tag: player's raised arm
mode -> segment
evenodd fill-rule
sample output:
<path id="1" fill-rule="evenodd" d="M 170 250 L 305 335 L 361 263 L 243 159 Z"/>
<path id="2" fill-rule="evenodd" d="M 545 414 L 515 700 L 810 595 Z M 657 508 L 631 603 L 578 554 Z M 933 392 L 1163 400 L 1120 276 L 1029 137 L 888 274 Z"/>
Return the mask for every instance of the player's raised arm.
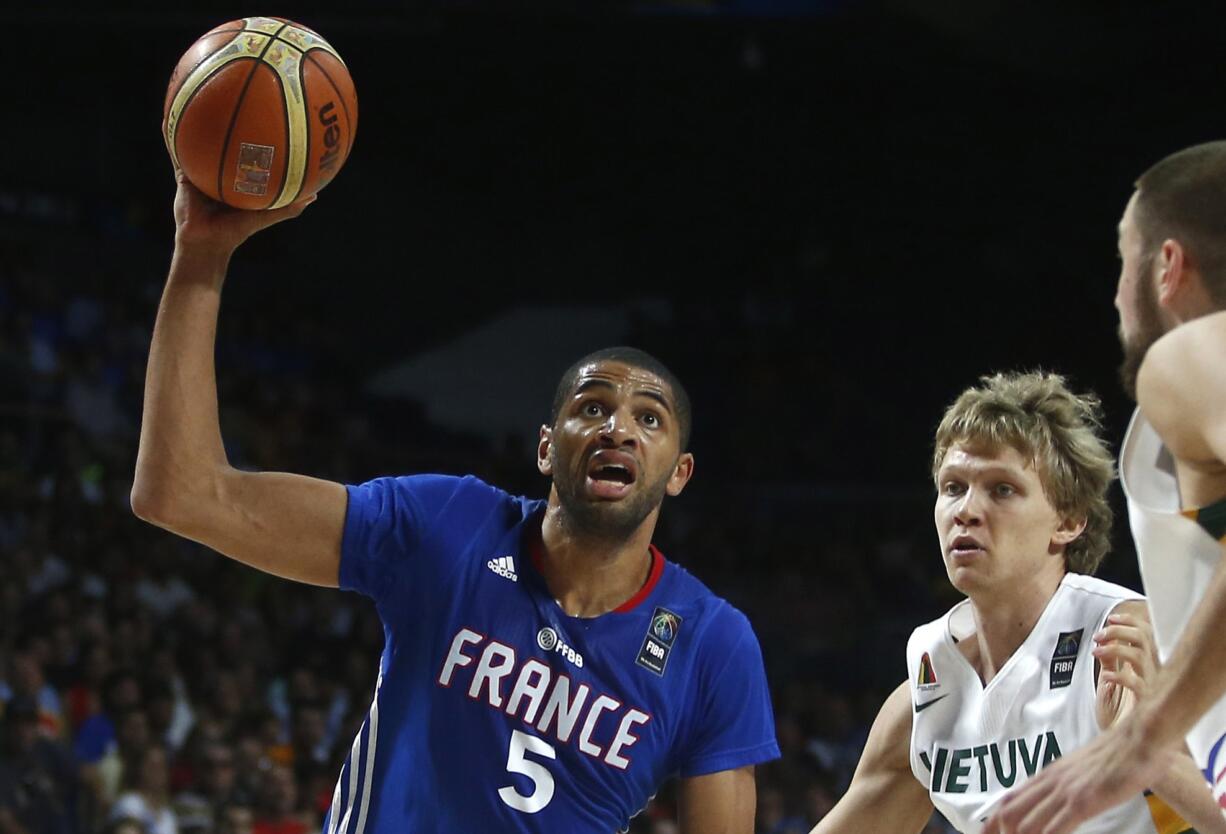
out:
<path id="1" fill-rule="evenodd" d="M 1137 380 L 1138 405 L 1176 459 L 1184 504 L 1196 507 L 1221 506 L 1226 497 L 1226 379 L 1221 375 L 1220 358 L 1226 350 L 1226 313 L 1217 313 L 1188 323 L 1169 332 L 1148 351 Z M 1226 642 L 1220 639 L 1226 624 L 1226 558 L 1219 563 L 1201 603 L 1194 612 L 1169 659 L 1156 677 L 1151 696 L 1138 706 L 1138 717 L 1153 745 L 1174 746 L 1200 716 L 1226 692 L 1226 675 L 1202 674 L 1201 669 L 1226 670 Z M 1226 538 L 1219 536 L 1225 550 Z"/>
<path id="2" fill-rule="evenodd" d="M 158 311 L 148 362 L 141 433 L 132 496 L 133 510 L 140 518 L 206 545 L 237 560 L 279 576 L 323 586 L 337 586 L 341 536 L 347 504 L 346 490 L 339 484 L 290 474 L 242 472 L 229 465 L 221 440 L 214 361 L 214 347 L 221 292 L 231 254 L 250 234 L 301 213 L 309 200 L 275 211 L 237 211 L 208 200 L 181 176 L 175 203 L 176 236 L 173 260 Z"/>
<path id="3" fill-rule="evenodd" d="M 1097 684 L 1097 703 L 1099 724 L 1104 730 L 1126 718 L 1138 699 L 1145 696 L 1158 668 L 1158 655 L 1147 605 L 1144 600 L 1129 600 L 1117 606 L 1107 620 L 1103 629 L 1094 637 L 1096 662 L 1101 666 Z M 1151 791 L 1201 834 L 1226 834 L 1226 822 L 1212 796 L 1205 788 L 1205 778 L 1186 751 L 1173 749 L 1167 758 L 1168 762 L 1149 785 Z"/>
<path id="4" fill-rule="evenodd" d="M 912 722 L 912 708 L 908 683 L 904 681 L 885 701 L 872 727 L 864 750 L 848 790 L 831 811 L 816 825 L 810 834 L 856 834 L 867 831 L 888 831 L 897 834 L 909 834 L 922 831 L 934 810 L 926 788 L 911 771 L 909 757 Z"/>

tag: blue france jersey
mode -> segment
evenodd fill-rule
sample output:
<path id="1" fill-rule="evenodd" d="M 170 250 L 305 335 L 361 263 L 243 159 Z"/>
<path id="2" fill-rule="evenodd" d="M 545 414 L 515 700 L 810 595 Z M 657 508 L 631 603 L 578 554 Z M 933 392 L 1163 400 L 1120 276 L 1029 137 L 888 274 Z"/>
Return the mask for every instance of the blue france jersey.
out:
<path id="1" fill-rule="evenodd" d="M 611 834 L 625 829 L 667 777 L 701 775 L 763 762 L 779 756 L 760 650 L 747 618 L 653 548 L 651 577 L 639 594 L 615 611 L 593 618 L 568 617 L 552 599 L 533 560 L 544 502 L 515 497 L 470 477 L 418 476 L 380 479 L 350 488 L 342 548 L 340 587 L 371 596 L 383 621 L 386 640 L 373 702 L 340 775 L 323 831 L 356 834 L 531 832 Z"/>

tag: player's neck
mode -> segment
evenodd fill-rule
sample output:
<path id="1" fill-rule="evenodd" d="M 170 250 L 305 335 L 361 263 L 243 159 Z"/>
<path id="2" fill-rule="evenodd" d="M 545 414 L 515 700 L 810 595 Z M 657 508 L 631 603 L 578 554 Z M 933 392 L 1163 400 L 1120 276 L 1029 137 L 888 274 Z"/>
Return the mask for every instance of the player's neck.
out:
<path id="1" fill-rule="evenodd" d="M 568 616 L 594 617 L 616 609 L 634 596 L 646 582 L 652 566 L 650 545 L 657 514 L 652 513 L 630 537 L 614 541 L 583 535 L 568 524 L 561 506 L 553 505 L 547 508 L 542 523 L 541 571 L 551 594 Z"/>
<path id="2" fill-rule="evenodd" d="M 978 593 L 970 596 L 976 629 L 971 645 L 965 646 L 968 658 L 979 673 L 984 686 L 989 683 L 1030 635 L 1059 586 L 1064 576 L 1063 572 L 1051 575 L 1041 574 L 1026 583 L 1013 583 L 999 594 Z"/>

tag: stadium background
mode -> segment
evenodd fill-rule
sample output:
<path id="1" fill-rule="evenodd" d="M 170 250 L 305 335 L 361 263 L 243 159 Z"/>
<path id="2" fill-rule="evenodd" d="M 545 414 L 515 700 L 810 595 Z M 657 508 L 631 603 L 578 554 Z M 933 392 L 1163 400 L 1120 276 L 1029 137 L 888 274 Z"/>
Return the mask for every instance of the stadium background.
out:
<path id="1" fill-rule="evenodd" d="M 218 341 L 223 428 L 233 461 L 350 481 L 410 471 L 474 472 L 506 488 L 542 495 L 531 443 L 560 370 L 585 349 L 626 341 L 661 355 L 686 382 L 695 400 L 697 480 L 664 510 L 660 546 L 750 615 L 765 651 L 784 759 L 759 771 L 759 833 L 804 832 L 845 786 L 880 700 L 903 677 L 905 635 L 952 603 L 932 534 L 929 437 L 944 404 L 983 372 L 1043 366 L 1103 395 L 1114 445 L 1130 413 L 1115 378 L 1114 229 L 1135 175 L 1166 152 L 1222 135 L 1219 16 L 1174 4 L 759 0 L 633 3 L 351 2 L 253 8 L 224 3 L 5 6 L 0 184 L 0 701 L 7 707 L 0 750 L 0 831 L 139 831 L 112 811 L 168 801 L 181 831 L 310 831 L 370 696 L 382 633 L 363 599 L 275 582 L 138 523 L 127 509 L 148 337 L 171 246 L 173 183 L 158 131 L 165 83 L 178 55 L 205 29 L 244 14 L 283 14 L 320 30 L 348 61 L 362 107 L 353 158 L 308 214 L 251 240 L 233 262 Z M 1103 576 L 1137 585 L 1133 554 L 1122 520 Z M 634 830 L 665 834 L 672 799 L 666 789 Z M 37 703 L 40 741 L 22 735 L 31 698 Z"/>

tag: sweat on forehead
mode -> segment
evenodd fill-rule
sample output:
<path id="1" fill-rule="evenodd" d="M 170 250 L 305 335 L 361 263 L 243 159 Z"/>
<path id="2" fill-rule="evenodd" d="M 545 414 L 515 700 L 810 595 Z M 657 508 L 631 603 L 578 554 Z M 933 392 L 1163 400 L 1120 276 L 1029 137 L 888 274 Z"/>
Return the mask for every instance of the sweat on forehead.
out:
<path id="1" fill-rule="evenodd" d="M 616 386 L 627 382 L 637 389 L 643 389 L 666 395 L 671 401 L 672 391 L 668 383 L 651 371 L 611 360 L 596 363 L 590 363 L 578 371 L 571 391 L 572 395 L 592 384 Z"/>
<path id="2" fill-rule="evenodd" d="M 631 379 L 642 384 L 644 391 L 657 386 L 660 394 L 667 399 L 680 427 L 682 448 L 688 447 L 691 423 L 691 412 L 688 394 L 674 373 L 659 360 L 650 354 L 633 347 L 619 346 L 595 351 L 574 362 L 563 374 L 556 389 L 550 413 L 550 426 L 555 424 L 565 402 L 572 397 L 581 383 L 588 379 L 605 379 L 611 382 L 628 371 Z"/>

